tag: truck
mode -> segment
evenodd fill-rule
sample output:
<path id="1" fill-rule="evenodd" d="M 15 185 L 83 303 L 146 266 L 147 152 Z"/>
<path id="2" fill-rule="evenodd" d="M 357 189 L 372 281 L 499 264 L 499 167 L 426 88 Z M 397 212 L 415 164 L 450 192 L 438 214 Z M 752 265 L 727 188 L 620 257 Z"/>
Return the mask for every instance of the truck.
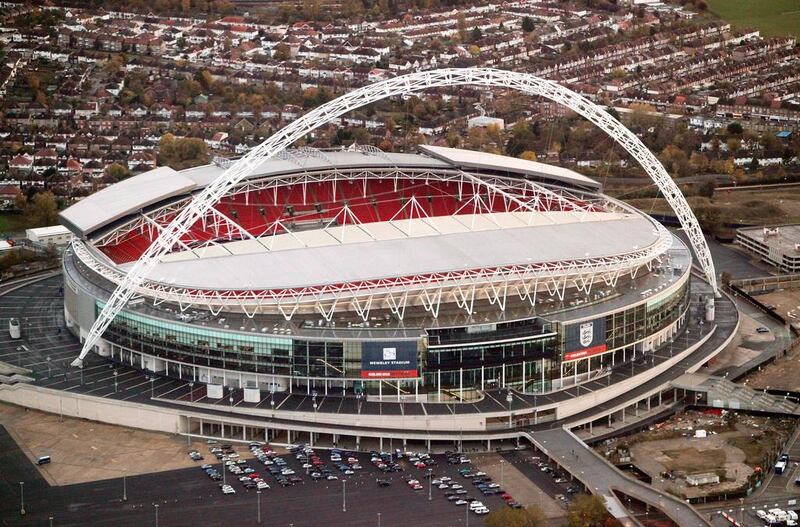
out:
<path id="1" fill-rule="evenodd" d="M 783 474 L 786 468 L 786 461 L 780 460 L 775 464 L 774 468 L 775 474 L 779 474 L 777 475 Z"/>

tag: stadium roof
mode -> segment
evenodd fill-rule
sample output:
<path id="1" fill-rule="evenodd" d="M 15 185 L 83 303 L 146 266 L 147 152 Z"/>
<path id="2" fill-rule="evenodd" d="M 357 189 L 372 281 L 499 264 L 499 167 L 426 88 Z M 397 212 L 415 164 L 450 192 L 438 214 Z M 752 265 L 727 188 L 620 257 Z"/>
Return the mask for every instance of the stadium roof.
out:
<path id="1" fill-rule="evenodd" d="M 412 236 L 385 236 L 367 239 L 354 237 L 344 244 L 337 241 L 316 245 L 312 237 L 307 247 L 283 247 L 270 251 L 262 246 L 257 252 L 234 254 L 210 251 L 202 256 L 179 257 L 174 255 L 159 265 L 149 278 L 165 284 L 212 290 L 244 289 L 267 290 L 347 283 L 403 276 L 413 276 L 468 269 L 485 269 L 518 264 L 522 265 L 597 257 L 624 255 L 657 243 L 660 235 L 649 219 L 636 214 L 594 213 L 592 220 L 568 221 L 566 212 L 561 215 L 556 223 L 513 226 L 510 221 L 494 228 L 462 229 L 444 234 Z M 364 225 L 374 231 L 393 227 L 387 222 Z M 330 236 L 317 229 L 312 236 Z"/>
<path id="2" fill-rule="evenodd" d="M 321 151 L 312 149 L 291 150 L 281 156 L 264 161 L 252 172 L 251 179 L 337 168 L 390 168 L 395 167 L 469 170 L 473 169 L 492 170 L 510 174 L 569 184 L 593 191 L 601 191 L 601 185 L 589 178 L 568 169 L 509 157 L 457 149 L 420 145 L 420 150 L 427 155 L 382 152 L 374 150 Z M 178 172 L 168 167 L 161 167 L 127 179 L 106 188 L 81 200 L 61 213 L 61 221 L 77 235 L 84 238 L 113 223 L 153 205 L 186 196 L 205 187 L 224 172 L 224 168 L 215 163 Z"/>
<path id="3" fill-rule="evenodd" d="M 548 180 L 553 180 L 579 187 L 586 190 L 601 191 L 603 186 L 598 182 L 588 177 L 571 170 L 562 167 L 511 157 L 477 151 L 425 145 L 419 145 L 418 148 L 424 153 L 447 162 L 449 164 L 468 170 L 472 169 L 495 170 L 505 171 L 510 174 L 522 175 Z"/>

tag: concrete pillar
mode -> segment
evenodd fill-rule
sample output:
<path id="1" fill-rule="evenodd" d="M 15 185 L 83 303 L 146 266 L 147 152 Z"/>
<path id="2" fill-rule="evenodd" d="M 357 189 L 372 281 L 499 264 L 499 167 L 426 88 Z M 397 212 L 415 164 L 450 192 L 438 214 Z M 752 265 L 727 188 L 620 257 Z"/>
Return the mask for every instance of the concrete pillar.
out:
<path id="1" fill-rule="evenodd" d="M 379 439 L 379 451 L 382 452 L 384 451 L 383 444 L 383 438 L 382 435 Z"/>
<path id="2" fill-rule="evenodd" d="M 487 439 L 487 452 L 490 452 L 491 450 L 491 439 Z"/>
<path id="3" fill-rule="evenodd" d="M 622 411 L 622 423 L 625 423 L 625 409 L 623 406 Z"/>
<path id="4" fill-rule="evenodd" d="M 431 440 L 429 439 L 427 439 L 427 452 L 431 452 Z"/>

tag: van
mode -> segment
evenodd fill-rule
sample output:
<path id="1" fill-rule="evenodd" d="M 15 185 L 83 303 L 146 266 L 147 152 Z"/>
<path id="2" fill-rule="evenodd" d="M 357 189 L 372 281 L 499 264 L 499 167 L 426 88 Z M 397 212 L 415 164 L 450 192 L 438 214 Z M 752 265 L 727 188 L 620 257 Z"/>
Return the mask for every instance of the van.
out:
<path id="1" fill-rule="evenodd" d="M 51 462 L 51 457 L 49 456 L 41 456 L 36 459 L 36 465 L 42 465 L 47 464 Z"/>

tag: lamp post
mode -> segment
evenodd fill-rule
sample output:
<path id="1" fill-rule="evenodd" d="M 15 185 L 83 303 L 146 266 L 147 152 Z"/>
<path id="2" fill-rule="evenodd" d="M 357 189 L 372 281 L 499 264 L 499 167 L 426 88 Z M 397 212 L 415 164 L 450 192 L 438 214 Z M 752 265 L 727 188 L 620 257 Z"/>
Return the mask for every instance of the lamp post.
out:
<path id="1" fill-rule="evenodd" d="M 231 407 L 233 406 L 234 398 L 233 399 L 233 394 L 231 391 L 231 394 L 229 396 L 229 402 Z"/>
<path id="2" fill-rule="evenodd" d="M 257 489 L 257 523 L 261 525 L 261 518 L 260 503 L 261 489 Z"/>
<path id="3" fill-rule="evenodd" d="M 381 514 L 379 511 L 377 514 L 378 523 L 378 527 L 381 527 Z"/>
<path id="4" fill-rule="evenodd" d="M 158 527 L 158 516 L 159 504 L 154 504 L 155 510 L 155 527 Z"/>
<path id="5" fill-rule="evenodd" d="M 342 478 L 343 489 L 342 500 L 343 498 L 342 507 L 342 511 L 346 513 L 346 480 Z"/>
<path id="6" fill-rule="evenodd" d="M 427 472 L 429 483 L 429 495 L 428 497 L 429 501 L 432 501 L 432 474 L 433 470 L 431 468 L 427 468 Z"/>
<path id="7" fill-rule="evenodd" d="M 47 355 L 46 359 L 48 367 L 48 380 L 51 376 L 51 357 Z"/>
<path id="8" fill-rule="evenodd" d="M 83 367 L 82 364 L 80 367 L 79 365 L 80 373 L 80 383 L 82 387 L 84 383 Z"/>
<path id="9" fill-rule="evenodd" d="M 26 513 L 24 506 L 24 482 L 20 481 L 19 483 L 20 487 L 20 515 L 24 516 Z"/>
<path id="10" fill-rule="evenodd" d="M 508 402 L 509 418 L 509 428 L 512 428 L 513 424 L 512 423 L 512 416 L 511 412 L 512 410 L 513 396 L 511 390 L 509 388 L 506 400 Z"/>
<path id="11" fill-rule="evenodd" d="M 189 382 L 189 387 L 190 403 L 193 403 L 193 390 L 194 382 L 192 381 Z"/>
<path id="12" fill-rule="evenodd" d="M 127 493 L 126 478 L 126 474 L 123 474 L 123 501 L 127 501 Z"/>
<path id="13" fill-rule="evenodd" d="M 505 460 L 503 459 L 500 460 L 501 476 L 501 481 L 500 483 L 502 488 L 504 488 L 504 468 Z"/>
<path id="14" fill-rule="evenodd" d="M 53 516 L 49 516 L 49 527 L 52 527 L 53 525 Z"/>
<path id="15" fill-rule="evenodd" d="M 119 392 L 118 391 L 118 371 L 116 370 L 114 370 L 113 375 L 114 379 L 114 383 L 115 393 Z"/>
<path id="16" fill-rule="evenodd" d="M 155 377 L 154 375 L 150 377 L 151 391 L 151 398 L 154 398 L 154 385 Z"/>

